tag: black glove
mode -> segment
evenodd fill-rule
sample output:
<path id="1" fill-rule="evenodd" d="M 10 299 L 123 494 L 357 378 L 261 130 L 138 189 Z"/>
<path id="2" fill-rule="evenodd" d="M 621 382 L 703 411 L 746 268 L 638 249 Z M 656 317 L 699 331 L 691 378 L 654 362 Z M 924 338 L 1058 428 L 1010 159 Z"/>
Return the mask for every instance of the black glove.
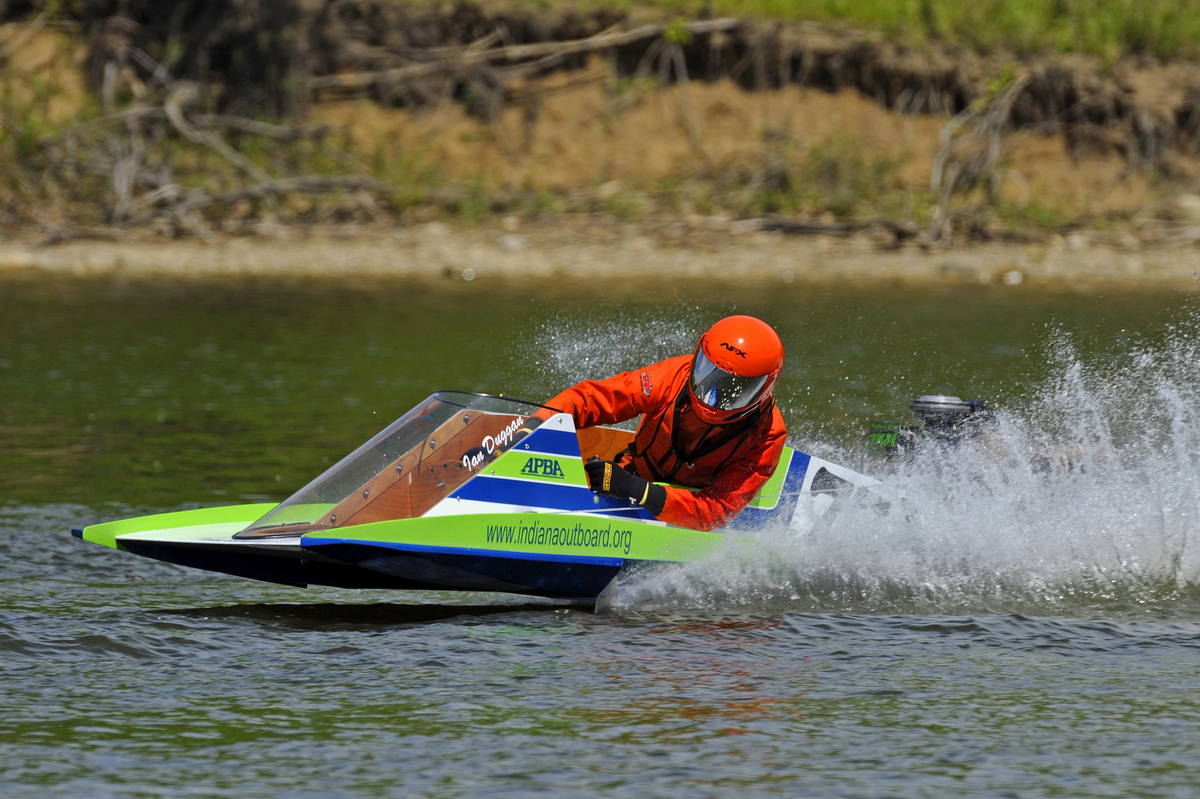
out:
<path id="1" fill-rule="evenodd" d="M 644 507 L 657 517 L 663 509 L 666 499 L 666 489 L 642 478 L 622 468 L 614 462 L 601 460 L 594 456 L 585 466 L 590 489 L 602 495 L 628 499 L 632 504 Z"/>

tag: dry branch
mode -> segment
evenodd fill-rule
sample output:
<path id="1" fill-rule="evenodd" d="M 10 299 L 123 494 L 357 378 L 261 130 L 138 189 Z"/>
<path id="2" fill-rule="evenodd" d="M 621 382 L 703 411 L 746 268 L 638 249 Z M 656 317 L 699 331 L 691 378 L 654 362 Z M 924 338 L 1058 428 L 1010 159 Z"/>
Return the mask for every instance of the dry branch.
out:
<path id="1" fill-rule="evenodd" d="M 74 126 L 47 140 L 47 144 L 69 137 L 82 135 L 101 128 L 116 124 L 130 124 L 144 119 L 165 118 L 164 108 L 157 106 L 134 106 L 124 111 L 103 116 Z"/>
<path id="2" fill-rule="evenodd" d="M 198 232 L 200 227 L 210 234 L 198 211 L 213 205 L 231 205 L 241 201 L 296 194 L 321 194 L 336 191 L 362 192 L 367 191 L 385 192 L 386 188 L 374 180 L 345 176 L 302 176 L 281 180 L 271 180 L 257 185 L 218 194 L 210 194 L 199 188 L 185 195 L 177 186 L 171 186 L 172 192 L 161 192 L 159 198 L 173 201 L 162 209 L 144 213 L 127 221 L 127 226 L 137 226 L 165 216 L 173 218 L 205 239 L 205 233 Z"/>
<path id="3" fill-rule="evenodd" d="M 1013 105 L 1029 83 L 1029 74 L 1015 78 L 989 101 L 976 103 L 957 115 L 944 126 L 940 137 L 941 145 L 932 167 L 930 185 L 938 198 L 936 211 L 930 225 L 930 234 L 934 241 L 945 240 L 950 234 L 951 216 L 949 206 L 953 194 L 971 189 L 981 183 L 986 186 L 989 199 L 993 199 L 1006 170 L 999 169 L 1003 137 L 1010 128 Z"/>
<path id="4" fill-rule="evenodd" d="M 197 114 L 192 117 L 196 125 L 205 128 L 222 128 L 281 140 L 318 139 L 329 134 L 329 126 L 322 124 L 286 126 L 267 123 L 231 115 L 217 115 Z"/>
<path id="5" fill-rule="evenodd" d="M 553 56 L 563 57 L 618 47 L 642 40 L 660 37 L 668 30 L 664 25 L 648 25 L 624 32 L 604 32 L 592 37 L 577 40 L 516 45 L 488 49 L 446 48 L 442 56 L 427 62 L 386 70 L 314 77 L 309 80 L 309 88 L 313 90 L 331 88 L 347 90 L 362 90 L 380 81 L 400 81 L 429 76 L 451 69 L 462 69 L 499 61 L 516 62 Z M 692 23 L 682 27 L 691 35 L 696 35 L 731 30 L 742 24 L 738 19 L 724 18 Z"/>
<path id="6" fill-rule="evenodd" d="M 383 191 L 387 188 L 373 180 L 344 176 L 302 176 L 281 180 L 273 180 L 250 187 L 217 195 L 210 195 L 199 193 L 192 194 L 180 204 L 180 210 L 193 211 L 212 204 L 230 204 L 249 199 L 258 199 L 273 195 L 302 194 L 316 194 L 334 191 Z"/>
<path id="7" fill-rule="evenodd" d="M 37 175 L 37 182 L 57 194 L 78 195 L 84 182 L 101 179 L 106 187 L 103 202 L 110 227 L 54 225 L 42 243 L 46 244 L 78 238 L 99 236 L 161 220 L 171 220 L 166 230 L 184 230 L 206 241 L 216 240 L 203 211 L 212 206 L 265 197 L 273 208 L 276 198 L 299 194 L 309 195 L 342 192 L 353 194 L 358 206 L 376 218 L 381 209 L 366 192 L 385 192 L 387 188 L 363 174 L 368 170 L 324 141 L 329 129 L 322 125 L 278 125 L 227 114 L 194 114 L 204 88 L 195 83 L 177 80 L 145 53 L 137 50 L 141 62 L 163 87 L 134 107 L 75 126 L 41 142 L 29 176 Z M 307 175 L 277 178 L 241 153 L 220 136 L 226 130 L 282 141 L 315 140 L 322 151 L 360 175 Z M 157 144 L 176 138 L 215 153 L 234 168 L 234 174 L 211 174 L 203 186 L 187 191 L 172 174 L 176 162 L 171 146 L 164 152 Z"/>
<path id="8" fill-rule="evenodd" d="M 197 102 L 200 97 L 199 86 L 191 83 L 177 84 L 164 103 L 163 108 L 168 119 L 179 134 L 190 141 L 202 144 L 212 149 L 262 185 L 272 180 L 268 174 L 233 149 L 213 133 L 196 128 L 185 117 L 184 108 Z"/>

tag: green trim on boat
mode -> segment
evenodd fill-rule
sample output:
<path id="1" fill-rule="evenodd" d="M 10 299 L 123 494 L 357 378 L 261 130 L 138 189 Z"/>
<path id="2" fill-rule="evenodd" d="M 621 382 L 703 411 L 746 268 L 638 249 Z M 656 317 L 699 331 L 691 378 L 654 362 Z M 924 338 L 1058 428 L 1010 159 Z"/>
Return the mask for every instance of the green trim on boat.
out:
<path id="1" fill-rule="evenodd" d="M 748 503 L 748 507 L 760 508 L 766 510 L 772 510 L 778 505 L 784 486 L 784 482 L 794 455 L 794 449 L 785 446 L 779 462 L 772 476 L 755 497 Z"/>
<path id="2" fill-rule="evenodd" d="M 573 456 L 561 456 L 516 450 L 510 450 L 484 468 L 484 472 L 495 476 L 536 480 L 552 483 L 587 486 L 587 482 L 585 469 L 580 458 Z"/>
<path id="3" fill-rule="evenodd" d="M 309 539 L 335 539 L 360 542 L 538 554 L 625 558 L 635 560 L 664 561 L 674 562 L 696 560 L 728 545 L 730 538 L 723 534 L 698 531 L 597 514 L 521 512 L 517 513 L 469 514 L 399 519 L 325 530 L 301 538 L 302 547 Z"/>
<path id="4" fill-rule="evenodd" d="M 116 549 L 121 549 L 115 539 L 119 536 L 132 533 L 211 525 L 242 524 L 241 529 L 260 518 L 275 507 L 275 503 L 258 503 L 256 504 L 223 506 L 171 512 L 118 520 L 92 525 L 84 528 L 81 537 L 87 541 Z"/>

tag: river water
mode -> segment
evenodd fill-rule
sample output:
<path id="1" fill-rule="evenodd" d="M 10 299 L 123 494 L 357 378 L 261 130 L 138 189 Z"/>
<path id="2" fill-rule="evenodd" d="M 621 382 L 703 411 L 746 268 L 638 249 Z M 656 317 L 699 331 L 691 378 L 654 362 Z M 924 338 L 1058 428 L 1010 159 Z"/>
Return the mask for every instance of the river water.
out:
<path id="1" fill-rule="evenodd" d="M 1200 768 L 1200 325 L 1191 293 L 1053 293 L 1020 286 L 832 290 L 790 285 L 613 286 L 448 280 L 438 283 L 167 282 L 25 274 L 0 279 L 0 793 L 0 797 L 617 796 L 1197 796 Z M 628 581 L 612 614 L 506 596 L 285 588 L 184 569 L 92 546 L 69 536 L 71 527 L 141 512 L 283 498 L 430 392 L 446 387 L 542 400 L 564 385 L 690 350 L 700 329 L 730 311 L 757 314 L 777 325 L 789 355 L 778 393 L 794 446 L 858 468 L 860 435 L 871 418 L 907 422 L 906 403 L 924 392 L 986 398 L 1000 413 L 986 440 L 916 462 L 860 461 L 885 482 L 887 500 L 849 501 L 808 536 L 765 531 L 764 546 Z"/>

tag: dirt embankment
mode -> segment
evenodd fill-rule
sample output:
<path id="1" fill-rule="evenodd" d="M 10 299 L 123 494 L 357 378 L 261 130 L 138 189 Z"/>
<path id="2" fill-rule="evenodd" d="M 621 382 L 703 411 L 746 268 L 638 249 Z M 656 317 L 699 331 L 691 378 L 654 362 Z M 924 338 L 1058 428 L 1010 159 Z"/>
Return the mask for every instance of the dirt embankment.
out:
<path id="1" fill-rule="evenodd" d="M 0 231 L 43 245 L 82 237 L 127 240 L 199 238 L 213 243 L 244 235 L 387 232 L 448 216 L 477 223 L 506 217 L 537 229 L 576 230 L 579 217 L 602 217 L 608 230 L 638 221 L 642 235 L 671 248 L 676 235 L 710 239 L 732 229 L 824 232 L 889 249 L 1008 239 L 1071 252 L 1102 243 L 1114 253 L 1200 241 L 1200 200 L 1193 193 L 1200 166 L 1200 63 L 1129 58 L 1109 67 L 1085 56 L 981 54 L 936 42 L 909 48 L 857 30 L 743 20 L 658 20 L 605 11 L 582 14 L 530 13 L 495 4 L 421 8 L 398 2 L 170 1 L 150 4 L 94 3 L 67 19 L 41 17 L 0 27 L 0 56 L 9 61 L 5 133 L 0 152 L 9 179 L 0 190 Z M 1112 274 L 1146 275 L 1144 265 L 1109 269 Z M 9 3 L 4 13 L 26 17 L 30 9 Z"/>
<path id="2" fill-rule="evenodd" d="M 433 222 L 345 236 L 298 234 L 294 227 L 275 228 L 257 237 L 227 237 L 210 244 L 192 238 L 153 244 L 122 242 L 72 242 L 40 248 L 0 243 L 0 273 L 34 270 L 61 275 L 203 279 L 237 277 L 365 279 L 418 278 L 447 283 L 533 280 L 543 284 L 569 284 L 577 280 L 643 294 L 683 280 L 757 286 L 843 283 L 993 285 L 1016 291 L 1041 288 L 1092 291 L 1133 287 L 1196 291 L 1199 262 L 1191 248 L 1129 248 L 1097 243 L 1080 233 L 1024 244 L 993 242 L 953 250 L 910 245 L 881 249 L 874 233 L 864 231 L 849 238 L 818 236 L 795 237 L 756 228 L 756 222 L 705 217 L 626 224 L 601 217 L 522 220 L 513 215 L 492 222 L 465 226 Z"/>

